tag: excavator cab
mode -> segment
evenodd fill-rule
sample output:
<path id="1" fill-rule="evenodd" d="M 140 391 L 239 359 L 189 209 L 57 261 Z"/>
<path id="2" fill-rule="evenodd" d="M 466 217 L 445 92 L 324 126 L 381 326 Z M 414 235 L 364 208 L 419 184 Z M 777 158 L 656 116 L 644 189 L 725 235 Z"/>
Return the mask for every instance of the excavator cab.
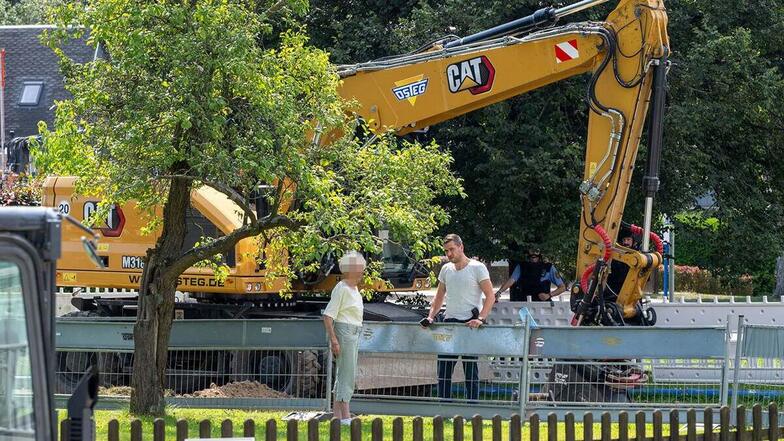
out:
<path id="1" fill-rule="evenodd" d="M 61 215 L 54 210 L 35 207 L 7 207 L 0 210 L 0 440 L 57 440 L 57 417 L 54 406 L 55 336 L 54 330 L 55 266 L 60 250 Z M 96 377 L 87 375 L 82 383 L 82 393 L 75 393 L 69 403 L 70 431 L 59 439 L 76 440 L 94 440 L 93 424 L 90 415 L 96 398 L 91 385 L 97 386 Z"/>

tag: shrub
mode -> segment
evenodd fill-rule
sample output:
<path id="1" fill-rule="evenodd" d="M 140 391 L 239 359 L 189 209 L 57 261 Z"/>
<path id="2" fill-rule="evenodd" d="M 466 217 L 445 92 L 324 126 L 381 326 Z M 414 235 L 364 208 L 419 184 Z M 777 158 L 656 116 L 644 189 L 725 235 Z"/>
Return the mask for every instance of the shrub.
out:
<path id="1" fill-rule="evenodd" d="M 709 271 L 695 266 L 675 265 L 675 275 L 676 291 L 684 291 L 710 294 L 753 295 L 753 278 L 748 275 L 744 275 L 736 279 L 731 279 L 719 277 L 713 274 Z"/>
<path id="2" fill-rule="evenodd" d="M 42 198 L 42 182 L 26 175 L 7 174 L 0 178 L 0 206 L 40 206 Z"/>

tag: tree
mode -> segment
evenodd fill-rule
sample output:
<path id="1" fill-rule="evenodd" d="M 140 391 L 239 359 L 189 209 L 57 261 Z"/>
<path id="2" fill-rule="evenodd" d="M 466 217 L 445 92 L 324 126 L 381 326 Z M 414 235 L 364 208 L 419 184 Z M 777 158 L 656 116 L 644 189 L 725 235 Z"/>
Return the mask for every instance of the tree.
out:
<path id="1" fill-rule="evenodd" d="M 374 232 L 383 225 L 397 238 L 411 244 L 419 257 L 432 247 L 431 233 L 448 218 L 445 211 L 432 203 L 436 197 L 460 194 L 460 184 L 449 170 L 451 156 L 440 152 L 434 144 L 394 143 L 385 135 L 358 142 L 346 116 L 347 106 L 337 93 L 338 78 L 325 52 L 308 46 L 307 39 L 295 29 L 296 17 L 306 9 L 302 1 L 249 2 L 245 0 L 140 1 L 92 0 L 86 9 L 73 4 L 59 8 L 54 18 L 59 27 L 48 39 L 61 58 L 67 88 L 74 98 L 57 104 L 55 129 L 42 128 L 44 150 L 37 152 L 37 164 L 44 172 L 78 175 L 77 192 L 101 197 L 104 205 L 136 199 L 143 210 L 163 205 L 160 239 L 146 255 L 134 332 L 135 350 L 131 412 L 162 414 L 164 377 L 177 277 L 190 266 L 201 263 L 221 267 L 220 254 L 245 237 L 259 236 L 270 250 L 287 250 L 287 255 L 272 252 L 260 257 L 269 268 L 292 275 L 292 268 L 305 267 L 330 250 L 360 249 L 377 252 L 381 243 Z M 190 249 L 183 249 L 185 215 L 192 189 L 205 185 L 223 193 L 235 203 L 243 226 L 217 239 L 203 241 Z M 89 28 L 89 44 L 101 44 L 109 57 L 81 65 L 68 60 L 59 48 L 63 40 L 77 36 Z M 271 208 L 268 216 L 258 218 L 248 201 L 263 183 L 273 189 L 263 195 Z"/>
<path id="2" fill-rule="evenodd" d="M 47 10 L 64 3 L 64 0 L 24 0 L 18 1 L 0 0 L 0 25 L 22 25 L 45 24 Z"/>

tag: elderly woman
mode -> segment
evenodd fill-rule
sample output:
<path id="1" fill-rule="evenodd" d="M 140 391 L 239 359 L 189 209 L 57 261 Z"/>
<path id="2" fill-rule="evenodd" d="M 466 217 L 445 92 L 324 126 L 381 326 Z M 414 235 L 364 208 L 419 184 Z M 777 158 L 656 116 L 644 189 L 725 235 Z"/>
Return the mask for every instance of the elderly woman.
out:
<path id="1" fill-rule="evenodd" d="M 323 313 L 323 318 L 331 349 L 336 361 L 336 370 L 334 416 L 340 419 L 342 424 L 350 424 L 349 402 L 353 394 L 355 381 L 355 371 L 357 363 L 358 345 L 358 339 L 362 325 L 363 313 L 363 302 L 358 287 L 363 275 L 366 265 L 365 260 L 361 254 L 355 251 L 348 251 L 339 261 L 339 267 L 343 277 L 332 291 L 330 300 Z"/>

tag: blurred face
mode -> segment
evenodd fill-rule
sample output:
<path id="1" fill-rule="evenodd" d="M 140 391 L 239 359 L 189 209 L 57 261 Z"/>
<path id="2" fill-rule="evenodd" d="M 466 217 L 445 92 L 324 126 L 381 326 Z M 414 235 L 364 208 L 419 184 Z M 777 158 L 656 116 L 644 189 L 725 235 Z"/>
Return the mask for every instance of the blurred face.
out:
<path id="1" fill-rule="evenodd" d="M 621 244 L 625 247 L 629 248 L 633 246 L 633 238 L 631 237 L 624 237 Z"/>
<path id="2" fill-rule="evenodd" d="M 351 259 L 348 265 L 344 268 L 343 273 L 345 277 L 355 279 L 361 278 L 363 274 L 365 269 L 365 265 L 360 261 L 356 259 Z"/>
<path id="3" fill-rule="evenodd" d="M 451 263 L 457 263 L 463 260 L 464 256 L 463 245 L 457 245 L 453 240 L 444 244 L 444 248 L 446 256 Z"/>

